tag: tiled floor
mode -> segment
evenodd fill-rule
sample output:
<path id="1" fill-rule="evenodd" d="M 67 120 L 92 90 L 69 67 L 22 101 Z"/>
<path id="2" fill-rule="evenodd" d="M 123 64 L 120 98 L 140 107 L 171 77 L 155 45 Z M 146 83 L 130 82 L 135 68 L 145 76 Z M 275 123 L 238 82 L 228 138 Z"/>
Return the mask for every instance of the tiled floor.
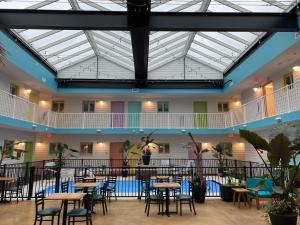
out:
<path id="1" fill-rule="evenodd" d="M 144 201 L 132 200 L 114 200 L 108 204 L 108 214 L 103 217 L 99 204 L 95 208 L 96 213 L 93 217 L 93 224 L 110 225 L 190 225 L 248 225 L 265 225 L 267 224 L 263 216 L 263 210 L 258 211 L 255 207 L 250 208 L 242 206 L 240 209 L 231 203 L 227 203 L 217 199 L 208 199 L 205 204 L 196 204 L 197 215 L 195 216 L 189 212 L 188 204 L 183 207 L 184 211 L 183 216 L 176 215 L 172 215 L 169 217 L 157 215 L 157 208 L 154 204 L 151 209 L 149 217 L 144 214 Z M 18 204 L 14 203 L 0 204 L 0 225 L 32 225 L 35 211 L 34 201 L 25 201 Z M 48 202 L 48 205 L 58 204 L 60 203 Z M 175 205 L 173 203 L 171 207 L 173 211 Z M 48 221 L 43 224 L 50 224 Z"/>

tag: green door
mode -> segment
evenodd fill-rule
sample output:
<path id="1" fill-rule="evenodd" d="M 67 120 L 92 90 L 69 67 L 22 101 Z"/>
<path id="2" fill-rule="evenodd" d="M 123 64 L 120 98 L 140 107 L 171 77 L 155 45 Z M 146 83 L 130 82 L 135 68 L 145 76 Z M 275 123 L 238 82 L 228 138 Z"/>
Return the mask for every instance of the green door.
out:
<path id="1" fill-rule="evenodd" d="M 128 114 L 129 112 L 128 119 L 128 128 L 140 128 L 140 120 L 141 106 L 141 102 L 135 101 L 131 101 L 129 102 L 128 103 Z"/>
<path id="2" fill-rule="evenodd" d="M 33 142 L 26 142 L 25 145 L 25 149 L 24 162 L 32 162 L 33 160 L 33 156 L 34 146 Z"/>
<path id="3" fill-rule="evenodd" d="M 208 127 L 207 110 L 207 102 L 197 101 L 198 102 L 194 102 L 193 106 L 195 115 L 194 116 L 194 124 L 196 129 L 202 128 L 206 128 Z"/>

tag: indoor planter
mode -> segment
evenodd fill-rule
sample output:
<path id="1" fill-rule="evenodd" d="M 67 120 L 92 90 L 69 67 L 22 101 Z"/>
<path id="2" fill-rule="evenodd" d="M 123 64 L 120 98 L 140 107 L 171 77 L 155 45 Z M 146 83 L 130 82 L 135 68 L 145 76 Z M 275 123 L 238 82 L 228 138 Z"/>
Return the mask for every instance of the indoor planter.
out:
<path id="1" fill-rule="evenodd" d="M 222 200 L 227 202 L 231 202 L 233 201 L 233 197 L 234 193 L 232 189 L 233 188 L 238 188 L 245 187 L 235 183 L 230 183 L 228 184 L 220 185 L 220 195 Z"/>
<path id="2" fill-rule="evenodd" d="M 120 152 L 123 153 L 122 169 L 121 174 L 123 177 L 127 177 L 129 172 L 129 165 L 128 158 L 128 154 L 131 148 L 132 149 L 134 145 L 135 144 L 131 144 L 129 140 L 126 140 L 122 145 L 120 149 Z"/>
<path id="3" fill-rule="evenodd" d="M 222 142 L 220 144 L 219 142 L 216 146 L 212 146 L 213 156 L 214 157 L 218 160 L 218 172 L 220 177 L 226 177 L 227 175 L 227 171 L 225 165 L 225 161 L 228 157 L 232 157 L 232 143 L 228 142 L 229 143 Z"/>
<path id="4" fill-rule="evenodd" d="M 201 166 L 202 157 L 202 153 L 209 151 L 207 150 L 202 150 L 202 144 L 195 141 L 191 133 L 189 132 L 188 134 L 191 139 L 194 146 L 194 153 L 196 157 L 195 162 L 195 171 L 192 182 L 191 181 L 192 189 L 192 194 L 194 199 L 196 203 L 203 203 L 205 202 L 206 188 L 206 180 L 204 176 L 202 175 Z"/>
<path id="5" fill-rule="evenodd" d="M 152 132 L 146 136 L 141 138 L 141 148 L 143 165 L 149 165 L 150 163 L 151 158 L 152 150 L 157 149 L 159 145 L 156 142 L 155 144 L 153 137 L 152 139 L 152 134 L 155 132 Z"/>
<path id="6" fill-rule="evenodd" d="M 295 180 L 298 175 L 300 163 L 295 160 L 300 154 L 300 136 L 291 140 L 287 137 L 292 137 L 292 135 L 286 136 L 288 130 L 292 130 L 287 127 L 282 130 L 278 129 L 269 142 L 255 133 L 247 130 L 240 130 L 240 136 L 244 138 L 252 145 L 267 169 L 273 182 L 273 191 L 274 199 L 269 202 L 265 209 L 272 225 L 282 224 L 287 225 L 296 225 L 299 212 L 299 208 L 293 193 L 296 193 L 295 188 Z M 267 151 L 267 156 L 270 163 L 269 166 L 262 156 L 260 151 Z M 292 167 L 289 163 L 292 162 Z"/>

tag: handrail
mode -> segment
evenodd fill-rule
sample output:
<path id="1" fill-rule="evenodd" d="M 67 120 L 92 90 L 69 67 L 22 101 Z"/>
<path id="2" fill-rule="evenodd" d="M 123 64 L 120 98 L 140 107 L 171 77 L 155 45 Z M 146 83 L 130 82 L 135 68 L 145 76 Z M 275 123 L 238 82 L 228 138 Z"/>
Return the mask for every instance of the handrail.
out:
<path id="1" fill-rule="evenodd" d="M 101 112 L 89 113 L 73 113 L 75 112 L 60 113 L 45 109 L 36 104 L 31 102 L 24 98 L 13 95 L 4 90 L 0 90 L 0 115 L 15 119 L 22 120 L 55 128 L 117 128 L 153 129 L 157 128 L 164 129 L 219 129 L 228 128 L 272 116 L 276 116 L 293 111 L 300 110 L 300 79 L 299 81 L 276 90 L 270 94 L 257 97 L 237 108 L 230 109 L 229 112 L 219 113 L 174 113 L 176 112 L 162 113 L 145 112 L 141 113 L 108 113 Z M 269 96 L 274 96 L 274 111 L 272 115 L 267 115 L 266 101 Z"/>

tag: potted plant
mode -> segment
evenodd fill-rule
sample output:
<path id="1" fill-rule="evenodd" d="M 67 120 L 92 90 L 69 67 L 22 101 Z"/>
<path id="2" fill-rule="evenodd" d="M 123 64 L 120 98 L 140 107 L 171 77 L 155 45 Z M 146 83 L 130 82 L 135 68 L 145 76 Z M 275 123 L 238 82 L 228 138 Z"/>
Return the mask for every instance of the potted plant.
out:
<path id="1" fill-rule="evenodd" d="M 220 144 L 219 142 L 216 146 L 212 146 L 213 156 L 214 157 L 218 160 L 218 172 L 220 176 L 221 177 L 225 177 L 227 172 L 225 165 L 225 161 L 228 157 L 232 157 L 232 143 L 230 142 L 221 142 Z"/>
<path id="2" fill-rule="evenodd" d="M 0 146 L 0 166 L 2 165 L 3 161 L 5 158 L 12 159 L 19 159 L 20 157 L 20 153 L 24 153 L 25 151 L 20 149 L 16 149 L 15 146 L 22 142 L 9 141 L 5 141 L 5 142 L 4 146 Z"/>
<path id="3" fill-rule="evenodd" d="M 195 173 L 193 174 L 193 178 L 191 182 L 192 184 L 192 191 L 195 202 L 199 203 L 203 203 L 205 202 L 206 188 L 206 179 L 203 175 L 201 169 L 202 153 L 207 152 L 207 150 L 202 150 L 202 144 L 195 141 L 193 136 L 192 135 L 190 131 L 188 134 L 191 139 L 194 146 L 194 153 L 196 157 L 195 162 Z"/>
<path id="4" fill-rule="evenodd" d="M 296 225 L 299 212 L 299 208 L 295 196 L 295 180 L 299 171 L 300 162 L 296 162 L 296 158 L 300 156 L 300 136 L 293 140 L 291 140 L 283 133 L 274 134 L 273 137 L 268 143 L 266 140 L 255 133 L 247 130 L 240 130 L 240 135 L 252 145 L 267 169 L 273 182 L 273 194 L 274 200 L 271 200 L 266 207 L 266 213 L 272 225 Z M 268 165 L 266 161 L 262 156 L 262 151 L 266 151 L 268 159 L 270 164 Z M 292 162 L 293 166 L 290 166 L 290 162 Z"/>
<path id="5" fill-rule="evenodd" d="M 230 172 L 225 175 L 228 176 L 227 183 L 225 184 L 221 184 L 220 187 L 220 195 L 222 200 L 227 202 L 231 202 L 233 201 L 233 197 L 234 193 L 232 189 L 233 188 L 239 188 L 244 187 L 244 183 L 243 185 L 241 181 L 239 178 L 239 182 L 232 182 L 231 178 L 230 177 L 231 173 Z"/>
<path id="6" fill-rule="evenodd" d="M 151 156 L 152 152 L 152 150 L 158 148 L 158 144 L 154 142 L 154 138 L 152 138 L 152 136 L 154 132 L 152 132 L 146 136 L 141 138 L 141 142 L 142 142 L 140 149 L 141 149 L 142 155 L 143 165 L 149 165 L 150 163 Z"/>
<path id="7" fill-rule="evenodd" d="M 123 177 L 127 177 L 128 175 L 128 169 L 129 165 L 128 158 L 128 154 L 131 148 L 132 149 L 134 145 L 135 144 L 131 144 L 129 140 L 126 140 L 122 145 L 120 149 L 120 152 L 123 153 L 122 170 L 122 175 Z"/>
<path id="8" fill-rule="evenodd" d="M 57 158 L 56 162 L 56 166 L 61 169 L 65 162 L 65 159 L 72 158 L 77 156 L 73 154 L 75 153 L 79 153 L 79 151 L 71 148 L 69 148 L 67 144 L 62 143 L 58 142 L 60 143 L 56 143 L 53 148 L 53 153 Z"/>

